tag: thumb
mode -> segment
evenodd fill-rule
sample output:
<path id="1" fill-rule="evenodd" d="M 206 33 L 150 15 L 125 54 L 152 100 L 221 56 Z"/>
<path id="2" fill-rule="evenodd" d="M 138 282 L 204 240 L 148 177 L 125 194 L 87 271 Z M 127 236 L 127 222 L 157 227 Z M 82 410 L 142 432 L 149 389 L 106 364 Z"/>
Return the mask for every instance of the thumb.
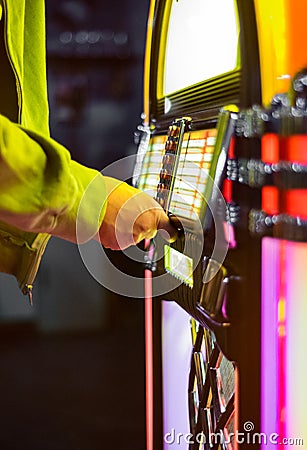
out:
<path id="1" fill-rule="evenodd" d="M 169 218 L 164 211 L 163 211 L 160 217 L 157 228 L 164 239 L 170 242 L 173 242 L 177 239 L 178 235 L 178 231 L 174 225 L 171 222 Z"/>

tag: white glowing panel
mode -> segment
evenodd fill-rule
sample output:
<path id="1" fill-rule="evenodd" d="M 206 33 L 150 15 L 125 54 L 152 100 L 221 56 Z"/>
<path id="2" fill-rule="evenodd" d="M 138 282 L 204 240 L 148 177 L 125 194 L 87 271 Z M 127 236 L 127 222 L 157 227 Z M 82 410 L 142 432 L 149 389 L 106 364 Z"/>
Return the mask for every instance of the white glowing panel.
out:
<path id="1" fill-rule="evenodd" d="M 176 91 L 221 74 L 234 70 L 238 64 L 238 42 L 239 30 L 235 2 L 231 0 L 174 0 L 172 3 L 166 48 L 164 88 L 164 96 Z"/>
<path id="2" fill-rule="evenodd" d="M 144 157 L 142 166 L 141 171 L 138 182 L 138 188 L 146 192 L 153 197 L 156 197 L 157 191 L 157 186 L 159 182 L 160 178 L 160 173 L 162 166 L 162 159 L 165 152 L 165 143 L 168 136 L 156 136 L 152 138 L 147 151 Z"/>
<path id="3" fill-rule="evenodd" d="M 163 450 L 187 450 L 187 443 L 183 436 L 188 436 L 190 431 L 188 409 L 188 381 L 189 377 L 192 342 L 191 337 L 190 318 L 188 314 L 174 302 L 162 302 L 162 358 L 163 380 Z"/>

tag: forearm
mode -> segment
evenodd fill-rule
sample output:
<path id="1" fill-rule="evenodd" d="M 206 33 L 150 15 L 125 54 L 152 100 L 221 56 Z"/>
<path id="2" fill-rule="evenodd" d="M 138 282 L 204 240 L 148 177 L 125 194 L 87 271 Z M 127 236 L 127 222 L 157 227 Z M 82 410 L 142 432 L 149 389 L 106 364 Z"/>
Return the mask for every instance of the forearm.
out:
<path id="1" fill-rule="evenodd" d="M 48 233 L 76 242 L 76 222 L 81 199 L 86 191 L 86 202 L 82 202 L 82 207 L 79 212 L 79 225 L 80 240 L 86 240 L 92 237 L 98 230 L 104 214 L 105 190 L 103 178 L 97 171 L 83 166 L 71 160 L 69 152 L 62 146 L 51 139 L 39 135 L 28 130 L 24 130 L 0 115 L 0 219 L 21 229 L 28 231 Z"/>

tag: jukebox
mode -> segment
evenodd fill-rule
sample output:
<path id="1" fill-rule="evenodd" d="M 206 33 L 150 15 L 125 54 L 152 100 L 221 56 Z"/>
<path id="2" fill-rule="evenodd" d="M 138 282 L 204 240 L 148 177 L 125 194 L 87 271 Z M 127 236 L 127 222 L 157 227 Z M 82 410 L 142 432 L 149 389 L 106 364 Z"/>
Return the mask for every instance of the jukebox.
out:
<path id="1" fill-rule="evenodd" d="M 306 358 L 303 347 L 307 337 L 306 324 L 307 314 L 305 265 L 307 258 L 307 59 L 304 22 L 307 14 L 306 0 L 152 0 L 150 5 L 144 73 L 144 107 L 143 122 L 139 129 L 139 147 L 134 176 L 135 185 L 153 195 L 166 211 L 178 229 L 178 238 L 173 244 L 155 243 L 147 268 L 153 271 L 153 297 L 146 325 L 154 342 L 147 355 L 153 362 L 153 374 L 147 376 L 147 408 L 148 450 L 181 448 L 196 449 L 273 448 L 288 448 L 307 442 L 306 419 L 307 389 L 305 379 Z"/>

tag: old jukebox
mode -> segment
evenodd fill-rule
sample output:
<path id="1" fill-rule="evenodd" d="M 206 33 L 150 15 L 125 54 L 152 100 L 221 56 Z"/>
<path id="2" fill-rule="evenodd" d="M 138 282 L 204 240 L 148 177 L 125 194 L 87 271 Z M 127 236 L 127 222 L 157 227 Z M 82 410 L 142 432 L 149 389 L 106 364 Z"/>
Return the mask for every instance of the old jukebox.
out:
<path id="1" fill-rule="evenodd" d="M 134 177 L 135 184 L 156 198 L 178 229 L 178 238 L 173 244 L 156 241 L 147 262 L 148 268 L 153 271 L 153 300 L 146 321 L 154 345 L 148 348 L 147 358 L 151 359 L 153 366 L 147 373 L 147 447 L 157 450 L 179 448 L 192 449 L 272 448 L 289 448 L 307 441 L 306 420 L 307 390 L 305 372 L 307 364 L 304 346 L 307 339 L 307 138 L 307 58 L 305 23 L 307 4 L 304 0 L 153 0 L 150 5 L 144 74 L 144 112 Z"/>

